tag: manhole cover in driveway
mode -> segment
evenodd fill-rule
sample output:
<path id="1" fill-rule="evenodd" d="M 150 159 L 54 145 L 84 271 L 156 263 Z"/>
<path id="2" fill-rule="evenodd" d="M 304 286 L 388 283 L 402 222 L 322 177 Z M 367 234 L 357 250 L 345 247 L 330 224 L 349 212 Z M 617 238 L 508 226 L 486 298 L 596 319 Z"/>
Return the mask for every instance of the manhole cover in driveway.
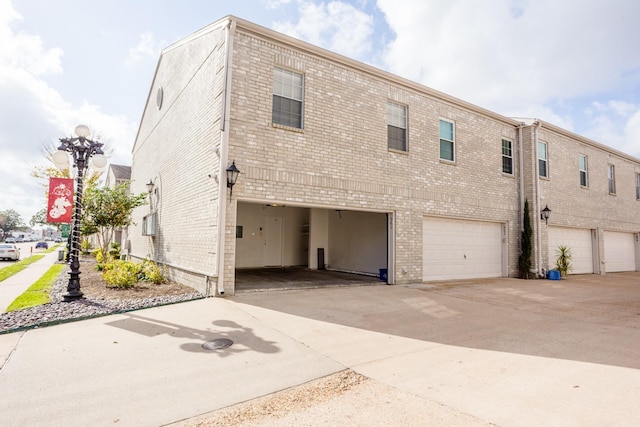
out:
<path id="1" fill-rule="evenodd" d="M 205 342 L 202 346 L 203 348 L 207 350 L 211 350 L 224 349 L 230 347 L 233 343 L 233 341 L 229 339 L 216 339 L 214 340 Z"/>

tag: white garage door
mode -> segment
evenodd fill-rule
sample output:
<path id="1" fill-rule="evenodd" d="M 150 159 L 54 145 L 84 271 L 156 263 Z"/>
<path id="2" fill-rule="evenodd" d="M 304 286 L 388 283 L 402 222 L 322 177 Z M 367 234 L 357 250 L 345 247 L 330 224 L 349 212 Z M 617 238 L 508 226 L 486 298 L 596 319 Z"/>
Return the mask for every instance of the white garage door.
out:
<path id="1" fill-rule="evenodd" d="M 635 241 L 633 233 L 629 233 L 604 231 L 604 248 L 606 272 L 636 271 L 635 256 Z"/>
<path id="2" fill-rule="evenodd" d="M 438 218 L 425 218 L 423 222 L 423 280 L 427 281 L 495 277 L 502 277 L 502 225 L 497 223 L 457 220 Z"/>
<path id="3" fill-rule="evenodd" d="M 571 274 L 589 274 L 593 273 L 593 258 L 592 237 L 591 230 L 585 229 L 554 227 L 548 227 L 548 241 L 549 269 L 555 269 L 555 264 L 557 257 L 558 246 L 565 246 L 570 249 L 572 258 L 571 263 L 572 267 Z"/>

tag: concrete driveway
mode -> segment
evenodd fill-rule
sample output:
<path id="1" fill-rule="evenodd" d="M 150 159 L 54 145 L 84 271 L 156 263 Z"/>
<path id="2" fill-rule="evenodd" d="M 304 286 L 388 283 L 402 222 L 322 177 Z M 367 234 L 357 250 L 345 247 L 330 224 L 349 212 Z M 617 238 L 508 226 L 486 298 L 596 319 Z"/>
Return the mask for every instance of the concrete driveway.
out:
<path id="1" fill-rule="evenodd" d="M 640 369 L 640 273 L 618 273 L 601 276 L 591 275 L 576 275 L 560 281 L 538 280 L 501 279 L 402 286 L 380 286 L 346 289 L 328 289 L 306 292 L 289 291 L 268 293 L 242 294 L 233 299 L 238 302 L 292 315 L 379 333 L 450 345 L 479 349 L 612 365 Z"/>
<path id="2" fill-rule="evenodd" d="M 312 381 L 349 368 L 384 386 L 390 392 L 365 401 L 355 396 L 333 402 L 308 418 L 298 413 L 292 425 L 396 425 L 402 418 L 406 425 L 435 425 L 626 426 L 640 424 L 640 272 L 599 276 L 574 276 L 562 281 L 504 279 L 431 285 L 397 286 L 379 285 L 244 293 L 228 299 L 212 298 L 0 336 L 0 425 L 85 425 L 156 426 L 181 421 L 187 425 L 196 425 L 194 417 Z M 200 345 L 219 336 L 233 340 L 234 344 L 226 350 L 206 351 Z M 415 410 L 407 422 L 408 408 L 421 408 L 427 403 L 430 412 Z M 357 422 L 357 415 L 365 415 L 374 422 Z"/>
<path id="3" fill-rule="evenodd" d="M 640 407 L 636 398 L 640 395 L 640 272 L 603 275 L 572 276 L 562 281 L 503 279 L 429 285 L 364 287 L 347 289 L 324 289 L 312 292 L 290 291 L 267 294 L 244 294 L 234 299 L 256 316 L 283 330 L 297 341 L 377 381 L 482 420 L 499 425 L 544 425 L 563 426 L 630 425 L 640 423 Z M 296 329 L 296 319 L 305 319 Z M 314 320 L 311 330 L 307 321 Z"/>

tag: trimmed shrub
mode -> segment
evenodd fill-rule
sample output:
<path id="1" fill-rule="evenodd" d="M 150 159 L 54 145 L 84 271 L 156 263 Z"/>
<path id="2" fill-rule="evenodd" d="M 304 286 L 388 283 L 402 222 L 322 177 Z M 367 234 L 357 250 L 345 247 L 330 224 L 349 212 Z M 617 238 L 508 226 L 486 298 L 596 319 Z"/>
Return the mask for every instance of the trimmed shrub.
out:
<path id="1" fill-rule="evenodd" d="M 111 259 L 116 259 L 120 258 L 121 248 L 120 244 L 116 243 L 117 242 L 112 242 L 110 245 L 110 250 L 109 248 L 108 254 Z"/>
<path id="2" fill-rule="evenodd" d="M 102 275 L 107 283 L 107 287 L 118 288 L 131 288 L 138 282 L 138 278 L 141 270 L 141 264 L 134 263 L 129 261 L 119 260 L 114 260 L 104 265 Z"/>
<path id="3" fill-rule="evenodd" d="M 91 242 L 87 239 L 83 239 L 80 243 L 80 250 L 83 255 L 87 255 L 90 254 L 92 247 L 92 246 Z"/>
<path id="4" fill-rule="evenodd" d="M 145 258 L 141 265 L 139 276 L 140 281 L 150 282 L 156 284 L 160 284 L 168 282 L 165 273 L 165 269 L 163 268 L 153 261 Z"/>

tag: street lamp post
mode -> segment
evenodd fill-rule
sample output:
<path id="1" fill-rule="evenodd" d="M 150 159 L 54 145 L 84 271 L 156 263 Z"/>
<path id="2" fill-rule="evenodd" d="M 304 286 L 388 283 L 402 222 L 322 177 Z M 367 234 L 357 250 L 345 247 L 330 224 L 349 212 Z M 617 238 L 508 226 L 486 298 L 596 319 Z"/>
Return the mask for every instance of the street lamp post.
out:
<path id="1" fill-rule="evenodd" d="M 76 169 L 76 190 L 71 232 L 69 281 L 67 287 L 67 291 L 63 296 L 64 301 L 68 302 L 82 298 L 83 294 L 80 289 L 80 268 L 79 257 L 80 235 L 80 226 L 82 207 L 83 181 L 84 175 L 89 165 L 89 160 L 93 158 L 92 163 L 94 168 L 98 170 L 104 169 L 107 161 L 102 150 L 102 143 L 90 139 L 90 129 L 84 125 L 80 125 L 75 128 L 76 138 L 60 138 L 61 144 L 53 155 L 53 160 L 57 167 L 62 170 L 69 168 L 69 152 L 73 159 L 73 165 Z"/>

